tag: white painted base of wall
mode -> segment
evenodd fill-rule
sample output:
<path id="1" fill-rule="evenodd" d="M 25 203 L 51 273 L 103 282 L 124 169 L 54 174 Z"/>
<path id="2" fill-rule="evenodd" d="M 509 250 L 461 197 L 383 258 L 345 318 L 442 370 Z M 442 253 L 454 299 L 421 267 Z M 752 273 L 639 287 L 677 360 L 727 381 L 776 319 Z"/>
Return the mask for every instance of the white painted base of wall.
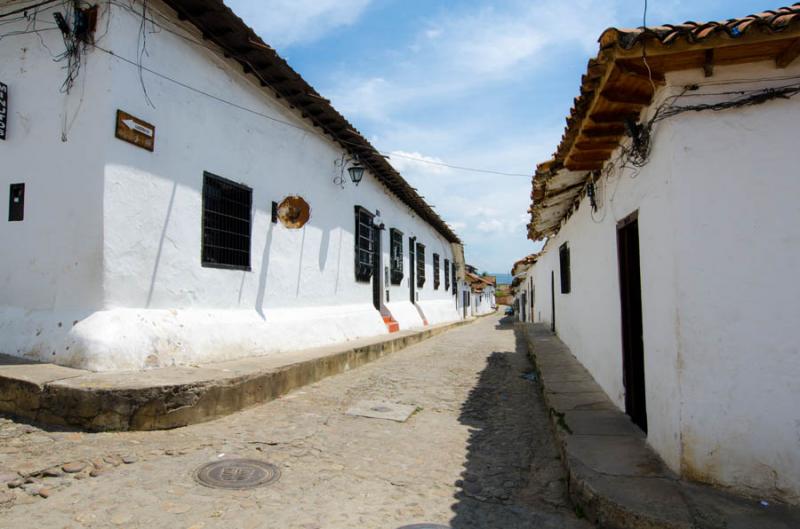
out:
<path id="1" fill-rule="evenodd" d="M 482 303 L 477 306 L 476 314 L 480 316 L 484 315 L 489 314 L 495 311 L 496 309 L 491 306 L 490 304 L 486 303 Z"/>
<path id="2" fill-rule="evenodd" d="M 390 312 L 392 316 L 398 323 L 401 330 L 419 329 L 425 326 L 418 308 L 409 301 L 387 302 L 386 307 Z"/>
<path id="3" fill-rule="evenodd" d="M 87 314 L 45 311 L 34 313 L 8 308 L 0 310 L 0 353 L 94 371 L 117 371 L 209 363 L 328 345 L 364 337 L 389 334 L 380 315 L 370 303 L 332 307 L 268 310 L 263 315 L 253 310 L 160 310 L 114 309 Z"/>
<path id="4" fill-rule="evenodd" d="M 435 325 L 460 320 L 461 318 L 456 308 L 455 300 L 422 300 L 417 303 L 429 325 Z"/>

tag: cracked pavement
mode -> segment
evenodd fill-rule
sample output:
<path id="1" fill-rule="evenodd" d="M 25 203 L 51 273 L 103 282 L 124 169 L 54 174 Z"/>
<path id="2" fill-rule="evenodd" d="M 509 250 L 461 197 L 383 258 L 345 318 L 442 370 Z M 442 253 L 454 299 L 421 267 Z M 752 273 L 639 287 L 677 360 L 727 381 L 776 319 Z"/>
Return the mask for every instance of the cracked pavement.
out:
<path id="1" fill-rule="evenodd" d="M 532 369 L 522 341 L 518 341 L 511 325 L 493 315 L 400 351 L 368 365 L 300 389 L 277 400 L 214 421 L 168 431 L 100 433 L 53 430 L 5 418 L 0 420 L 0 507 L 0 527 L 127 528 L 178 528 L 387 529 L 423 522 L 442 524 L 458 529 L 479 528 L 587 528 L 591 525 L 577 517 L 566 496 L 565 478 L 536 382 L 523 376 Z M 196 483 L 192 474 L 201 464 L 229 457 L 255 458 L 275 464 L 283 475 L 275 484 L 250 490 L 230 491 L 208 488 Z M 362 399 L 413 405 L 418 410 L 404 423 L 346 415 L 345 410 Z"/>

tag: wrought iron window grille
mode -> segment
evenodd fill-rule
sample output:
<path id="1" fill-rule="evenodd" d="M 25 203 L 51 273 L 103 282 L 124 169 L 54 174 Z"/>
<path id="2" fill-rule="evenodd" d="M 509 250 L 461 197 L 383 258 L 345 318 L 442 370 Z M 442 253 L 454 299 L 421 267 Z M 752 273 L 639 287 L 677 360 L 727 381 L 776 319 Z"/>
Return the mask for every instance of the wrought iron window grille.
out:
<path id="1" fill-rule="evenodd" d="M 251 267 L 252 189 L 248 187 L 207 172 L 204 173 L 202 204 L 202 242 L 201 263 L 203 267 L 234 269 L 250 271 Z"/>
<path id="2" fill-rule="evenodd" d="M 361 282 L 369 282 L 373 273 L 375 254 L 375 227 L 373 223 L 374 216 L 371 212 L 360 206 L 355 206 L 355 280 Z"/>

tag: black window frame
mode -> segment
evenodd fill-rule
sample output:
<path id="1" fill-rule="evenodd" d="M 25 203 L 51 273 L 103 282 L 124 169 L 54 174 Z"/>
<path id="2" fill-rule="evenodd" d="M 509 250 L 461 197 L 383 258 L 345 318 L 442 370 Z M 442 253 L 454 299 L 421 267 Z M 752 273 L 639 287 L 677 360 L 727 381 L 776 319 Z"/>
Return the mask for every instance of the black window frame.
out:
<path id="1" fill-rule="evenodd" d="M 441 282 L 440 277 L 440 256 L 436 253 L 432 253 L 433 273 L 433 280 L 434 290 L 438 290 Z"/>
<path id="2" fill-rule="evenodd" d="M 426 281 L 425 266 L 425 245 L 417 241 L 416 246 L 415 254 L 416 258 L 416 274 L 417 288 L 423 288 Z"/>
<path id="3" fill-rule="evenodd" d="M 203 172 L 201 234 L 201 266 L 205 268 L 251 271 L 251 247 L 253 222 L 252 203 L 253 188 L 206 171 Z M 242 211 L 224 211 L 220 206 L 223 202 L 240 206 Z M 208 241 L 213 238 L 213 232 L 217 232 L 220 238 L 228 237 L 226 240 L 213 244 Z M 243 244 L 233 245 L 233 238 L 239 238 Z M 210 202 L 215 199 L 219 202 L 216 208 L 212 208 Z M 215 189 L 220 190 L 220 196 L 214 198 L 212 194 Z M 231 196 L 232 191 L 239 194 L 235 198 Z M 241 259 L 231 259 L 237 254 Z M 246 217 L 242 216 L 247 209 Z"/>
<path id="4" fill-rule="evenodd" d="M 358 282 L 369 282 L 372 277 L 374 269 L 375 251 L 375 227 L 373 223 L 374 214 L 365 208 L 357 205 L 354 209 L 355 228 L 354 233 L 354 264 L 355 280 Z"/>
<path id="5" fill-rule="evenodd" d="M 444 267 L 443 265 L 445 283 L 444 290 L 449 292 L 450 288 L 450 263 L 449 259 L 445 259 L 444 262 Z"/>
<path id="6" fill-rule="evenodd" d="M 570 252 L 570 246 L 565 241 L 559 248 L 560 281 L 561 285 L 561 294 L 569 294 L 571 291 L 571 275 Z"/>
<path id="7" fill-rule="evenodd" d="M 393 285 L 400 285 L 404 277 L 403 252 L 403 239 L 404 235 L 402 231 L 394 228 L 390 228 L 390 283 Z"/>

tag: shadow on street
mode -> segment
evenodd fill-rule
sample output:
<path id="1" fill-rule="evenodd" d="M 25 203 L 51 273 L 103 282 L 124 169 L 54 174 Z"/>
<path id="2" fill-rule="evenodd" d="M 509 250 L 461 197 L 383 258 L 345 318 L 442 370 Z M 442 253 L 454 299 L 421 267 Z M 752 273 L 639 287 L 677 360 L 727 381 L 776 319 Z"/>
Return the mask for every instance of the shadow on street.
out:
<path id="1" fill-rule="evenodd" d="M 455 515 L 450 524 L 453 529 L 522 528 L 584 528 L 590 526 L 577 518 L 567 499 L 564 472 L 553 441 L 547 416 L 523 338 L 516 332 L 515 351 L 499 351 L 491 354 L 477 384 L 462 407 L 459 421 L 471 428 L 467 456 L 461 479 L 455 482 L 458 490 L 453 508 Z M 497 330 L 515 332 L 511 317 L 501 319 Z"/>

